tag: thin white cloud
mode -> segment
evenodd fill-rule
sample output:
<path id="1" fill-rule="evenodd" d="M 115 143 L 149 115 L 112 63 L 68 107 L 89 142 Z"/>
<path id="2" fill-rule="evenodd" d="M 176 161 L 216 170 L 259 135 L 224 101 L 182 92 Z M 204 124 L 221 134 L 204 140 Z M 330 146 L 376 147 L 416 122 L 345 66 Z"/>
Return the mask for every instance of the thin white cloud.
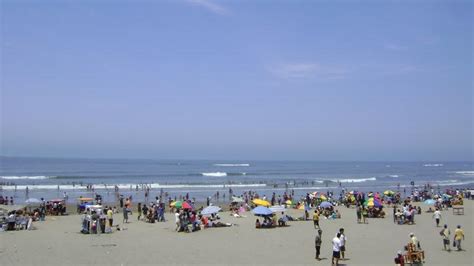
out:
<path id="1" fill-rule="evenodd" d="M 228 10 L 224 7 L 213 2 L 209 0 L 188 0 L 186 1 L 197 6 L 203 7 L 204 8 L 216 14 L 220 15 L 224 15 L 228 14 Z"/>
<path id="2" fill-rule="evenodd" d="M 285 64 L 279 64 L 268 67 L 269 72 L 276 76 L 280 78 L 291 79 L 319 78 L 320 79 L 341 79 L 345 78 L 346 74 L 348 73 L 347 69 L 340 67 L 322 65 L 318 63 L 287 63 Z"/>

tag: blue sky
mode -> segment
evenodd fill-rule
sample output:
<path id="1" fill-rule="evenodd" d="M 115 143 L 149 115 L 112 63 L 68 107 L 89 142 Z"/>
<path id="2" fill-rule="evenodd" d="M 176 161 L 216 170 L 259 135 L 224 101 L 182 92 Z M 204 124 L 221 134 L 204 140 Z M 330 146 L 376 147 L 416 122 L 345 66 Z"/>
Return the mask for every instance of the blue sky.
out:
<path id="1" fill-rule="evenodd" d="M 221 1 L 214 0 L 152 1 L 22 1 L 2 0 L 1 9 L 1 154 L 13 156 L 238 159 L 348 160 L 473 160 L 473 50 L 472 35 L 473 3 L 469 1 Z"/>

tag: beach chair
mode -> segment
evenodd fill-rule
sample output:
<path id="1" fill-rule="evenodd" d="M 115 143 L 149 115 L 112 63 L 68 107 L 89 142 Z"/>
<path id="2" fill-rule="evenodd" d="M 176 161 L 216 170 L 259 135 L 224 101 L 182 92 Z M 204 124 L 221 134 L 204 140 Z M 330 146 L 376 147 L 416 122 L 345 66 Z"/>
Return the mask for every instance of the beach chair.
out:
<path id="1" fill-rule="evenodd" d="M 406 264 L 415 265 L 419 265 L 423 263 L 425 258 L 424 251 L 422 250 L 417 250 L 414 244 L 413 243 L 409 243 L 407 246 L 407 252 L 404 256 L 405 262 Z"/>

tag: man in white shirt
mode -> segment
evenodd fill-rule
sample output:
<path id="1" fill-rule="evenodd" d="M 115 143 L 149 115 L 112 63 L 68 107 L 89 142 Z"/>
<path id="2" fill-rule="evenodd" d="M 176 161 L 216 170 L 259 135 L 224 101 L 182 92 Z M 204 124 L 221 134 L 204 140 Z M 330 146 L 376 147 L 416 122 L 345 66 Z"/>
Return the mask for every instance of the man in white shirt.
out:
<path id="1" fill-rule="evenodd" d="M 339 230 L 340 236 L 340 250 L 341 260 L 345 260 L 345 252 L 346 248 L 345 247 L 347 239 L 344 233 L 344 228 L 340 228 L 340 232 Z"/>
<path id="2" fill-rule="evenodd" d="M 436 221 L 436 227 L 439 227 L 439 223 L 441 218 L 441 213 L 437 207 L 436 210 L 433 215 L 433 219 L 434 217 Z"/>
<path id="3" fill-rule="evenodd" d="M 336 233 L 338 234 L 333 238 L 332 242 L 333 248 L 332 265 L 338 265 L 338 263 L 340 256 L 340 251 L 341 243 L 340 238 L 341 234 L 340 233 Z"/>

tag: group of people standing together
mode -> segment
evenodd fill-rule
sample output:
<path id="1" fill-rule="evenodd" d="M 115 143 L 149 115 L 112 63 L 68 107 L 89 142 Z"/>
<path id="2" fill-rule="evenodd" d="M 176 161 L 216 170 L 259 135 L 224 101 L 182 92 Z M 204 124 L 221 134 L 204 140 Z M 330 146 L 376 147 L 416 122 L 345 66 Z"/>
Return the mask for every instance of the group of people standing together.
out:
<path id="1" fill-rule="evenodd" d="M 347 238 L 344 232 L 344 228 L 340 228 L 339 231 L 332 240 L 332 265 L 339 265 L 339 260 L 345 260 L 346 243 L 347 239 Z M 315 242 L 316 254 L 315 259 L 319 261 L 321 259 L 320 257 L 322 241 L 322 229 L 321 229 L 318 224 L 318 232 L 315 238 Z M 316 222 L 315 225 L 316 227 Z"/>

